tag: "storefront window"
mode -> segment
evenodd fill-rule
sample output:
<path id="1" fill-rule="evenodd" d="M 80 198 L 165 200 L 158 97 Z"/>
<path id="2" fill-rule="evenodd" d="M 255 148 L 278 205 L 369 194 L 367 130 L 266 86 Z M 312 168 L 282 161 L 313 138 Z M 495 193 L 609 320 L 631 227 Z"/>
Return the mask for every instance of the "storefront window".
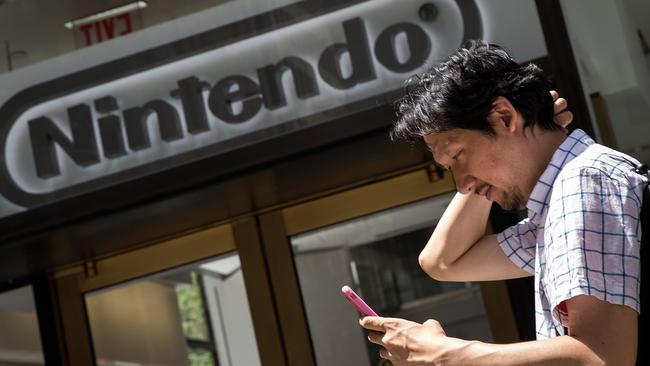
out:
<path id="1" fill-rule="evenodd" d="M 135 365 L 204 366 L 216 365 L 223 366 L 254 366 L 260 363 L 238 255 L 230 254 L 215 259 L 162 273 L 154 276 L 86 294 L 87 309 L 97 364 L 101 366 Z"/>
<path id="2" fill-rule="evenodd" d="M 631 155 L 646 163 L 650 162 L 650 81 L 650 2 L 641 0 L 592 0 L 587 7 L 577 1 L 563 0 L 561 3 L 574 53 L 587 99 L 591 102 L 591 110 L 601 142 Z"/>
<path id="3" fill-rule="evenodd" d="M 0 366 L 29 366 L 44 365 L 44 360 L 33 292 L 31 286 L 27 286 L 1 293 L 0 294 Z"/>
<path id="4" fill-rule="evenodd" d="M 377 347 L 367 341 L 364 331 L 358 324 L 358 313 L 344 298 L 340 293 L 342 285 L 349 285 L 381 316 L 403 318 L 419 322 L 432 318 L 440 321 L 448 336 L 492 342 L 492 336 L 480 289 L 476 283 L 438 282 L 428 277 L 419 267 L 417 258 L 442 213 L 454 194 L 446 194 L 434 198 L 381 212 L 298 235 L 291 238 L 300 285 L 315 353 L 318 365 L 381 365 Z"/>

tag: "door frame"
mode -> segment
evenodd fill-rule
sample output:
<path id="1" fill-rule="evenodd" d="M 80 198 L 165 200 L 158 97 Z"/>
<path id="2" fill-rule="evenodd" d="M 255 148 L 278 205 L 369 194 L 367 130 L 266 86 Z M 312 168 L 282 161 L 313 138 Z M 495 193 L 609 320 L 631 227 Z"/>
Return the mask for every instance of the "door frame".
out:
<path id="1" fill-rule="evenodd" d="M 259 353 L 264 366 L 281 366 L 286 364 L 275 308 L 255 219 L 250 216 L 228 223 L 209 226 L 137 249 L 92 261 L 56 272 L 51 278 L 58 305 L 58 327 L 59 335 L 63 341 L 62 364 L 73 366 L 95 365 L 92 337 L 85 304 L 85 293 L 112 286 L 220 255 L 236 251 L 239 256 Z"/>
<path id="2" fill-rule="evenodd" d="M 291 236 L 402 205 L 454 191 L 455 185 L 450 174 L 431 165 L 410 172 L 316 199 L 263 214 L 259 216 L 261 234 L 269 268 L 274 297 L 277 301 L 280 326 L 285 342 L 288 366 L 315 366 L 316 362 L 290 241 Z M 505 281 L 480 282 L 480 287 L 494 340 L 498 343 L 510 343 L 520 340 Z"/>

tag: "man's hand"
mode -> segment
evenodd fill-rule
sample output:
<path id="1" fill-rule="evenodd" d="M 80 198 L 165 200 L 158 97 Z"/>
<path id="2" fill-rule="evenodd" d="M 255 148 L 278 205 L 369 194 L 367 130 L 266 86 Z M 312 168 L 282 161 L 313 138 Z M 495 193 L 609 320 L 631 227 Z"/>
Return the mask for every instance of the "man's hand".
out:
<path id="1" fill-rule="evenodd" d="M 569 132 L 566 128 L 573 120 L 573 113 L 567 110 L 567 102 L 564 98 L 560 98 L 558 92 L 554 90 L 551 90 L 550 93 L 553 99 L 554 103 L 553 107 L 554 111 L 554 122 L 564 128 L 565 132 Z"/>
<path id="2" fill-rule="evenodd" d="M 525 365 L 548 366 L 575 365 L 634 365 L 636 356 L 637 342 L 637 313 L 632 308 L 622 305 L 615 305 L 591 296 L 579 295 L 566 301 L 569 323 L 569 335 L 542 340 L 507 344 L 492 344 L 475 341 L 467 341 L 447 336 L 437 321 L 429 320 L 422 324 L 397 318 L 367 317 L 360 320 L 360 325 L 370 331 L 368 340 L 383 347 L 380 351 L 380 356 L 392 362 L 394 366 L 477 365 L 521 366 Z"/>
<path id="3" fill-rule="evenodd" d="M 409 365 L 434 365 L 445 359 L 448 350 L 460 348 L 469 342 L 454 338 L 447 337 L 444 331 L 438 322 L 434 320 L 428 320 L 422 324 L 398 318 L 366 317 L 360 320 L 360 325 L 370 331 L 368 338 L 370 342 L 377 344 L 383 347 L 380 351 L 380 356 L 391 361 L 394 366 Z"/>

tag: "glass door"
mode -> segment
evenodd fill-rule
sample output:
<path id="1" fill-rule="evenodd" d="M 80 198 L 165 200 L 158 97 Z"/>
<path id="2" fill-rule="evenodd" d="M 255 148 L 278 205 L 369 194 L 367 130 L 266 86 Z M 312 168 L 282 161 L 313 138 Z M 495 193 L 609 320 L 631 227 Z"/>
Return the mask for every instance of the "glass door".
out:
<path id="1" fill-rule="evenodd" d="M 242 274 L 239 256 L 235 251 L 143 278 L 85 293 L 86 307 L 97 365 L 116 366 L 127 364 L 139 365 L 200 366 L 261 365 Z"/>
<path id="2" fill-rule="evenodd" d="M 491 342 L 493 338 L 479 285 L 475 283 L 438 282 L 431 279 L 419 268 L 417 258 L 428 239 L 437 220 L 453 196 L 453 192 L 368 215 L 291 237 L 291 242 L 302 294 L 318 365 L 379 365 L 378 348 L 366 341 L 364 333 L 356 321 L 358 317 L 357 311 L 340 298 L 340 289 L 343 284 L 349 285 L 382 316 L 404 318 L 422 323 L 431 317 L 440 321 L 449 336 Z M 336 349 L 340 352 L 330 352 Z"/>
<path id="3" fill-rule="evenodd" d="M 341 286 L 348 285 L 356 291 L 382 316 L 404 318 L 422 323 L 429 318 L 439 320 L 449 336 L 492 342 L 506 342 L 518 340 L 517 333 L 504 282 L 484 284 L 475 283 L 439 282 L 428 277 L 419 267 L 418 256 L 454 194 L 454 186 L 450 177 L 425 170 L 421 170 L 288 208 L 278 214 L 285 228 L 285 245 L 290 256 L 286 261 L 283 272 L 292 267 L 294 271 L 296 288 L 304 314 L 306 332 L 310 341 L 315 365 L 383 365 L 386 361 L 379 358 L 376 346 L 367 341 L 365 332 L 358 324 L 358 313 L 341 295 Z M 273 241 L 272 214 L 262 220 L 268 245 L 280 246 L 280 240 Z M 285 290 L 280 296 L 290 296 Z M 296 326 L 296 320 L 287 320 Z"/>
<path id="4" fill-rule="evenodd" d="M 268 290 L 260 289 L 259 282 L 264 283 L 265 270 L 256 266 L 260 258 L 259 239 L 249 236 L 255 220 L 249 219 L 233 224 L 223 225 L 205 229 L 160 243 L 98 261 L 81 273 L 65 276 L 58 281 L 58 286 L 77 294 L 78 305 L 68 298 L 61 298 L 64 314 L 63 327 L 74 330 L 85 326 L 89 340 L 85 346 L 90 352 L 72 350 L 72 364 L 107 366 L 164 366 L 237 366 L 280 365 L 284 363 L 280 344 L 272 344 L 263 339 L 279 339 L 273 320 L 268 318 L 273 309 Z M 78 347 L 78 339 L 70 339 L 65 332 L 68 349 Z M 82 316 L 73 314 L 74 309 L 82 309 Z M 253 281 L 256 285 L 246 286 Z"/>

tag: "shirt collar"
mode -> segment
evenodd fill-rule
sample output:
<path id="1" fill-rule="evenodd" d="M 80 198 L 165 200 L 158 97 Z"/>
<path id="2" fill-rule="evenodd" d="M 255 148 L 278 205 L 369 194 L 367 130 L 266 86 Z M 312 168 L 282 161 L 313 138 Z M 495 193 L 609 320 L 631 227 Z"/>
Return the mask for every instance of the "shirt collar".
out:
<path id="1" fill-rule="evenodd" d="M 549 203 L 551 190 L 554 182 L 558 175 L 565 165 L 588 148 L 591 145 L 595 143 L 584 131 L 577 129 L 570 134 L 554 153 L 547 167 L 540 177 L 531 194 L 527 203 L 528 215 L 531 221 L 539 226 L 543 223 L 544 215 Z"/>

